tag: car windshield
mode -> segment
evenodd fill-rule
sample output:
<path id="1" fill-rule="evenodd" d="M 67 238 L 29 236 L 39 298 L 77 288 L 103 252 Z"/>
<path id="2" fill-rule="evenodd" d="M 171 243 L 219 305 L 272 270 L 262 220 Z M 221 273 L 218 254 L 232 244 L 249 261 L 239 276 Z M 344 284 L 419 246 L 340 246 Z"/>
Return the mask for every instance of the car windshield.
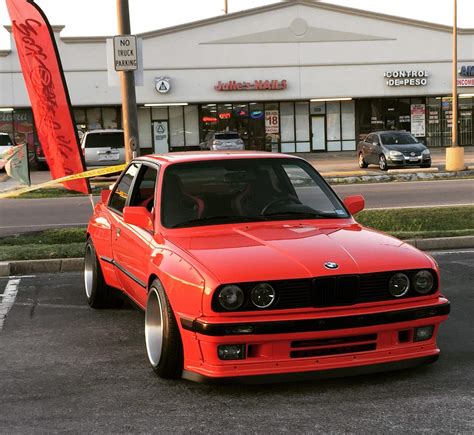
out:
<path id="1" fill-rule="evenodd" d="M 120 148 L 124 148 L 124 134 L 121 132 L 108 132 L 106 133 L 94 133 L 88 134 L 85 138 L 85 148 L 100 148 L 105 147 Z"/>
<path id="2" fill-rule="evenodd" d="M 237 133 L 216 133 L 215 135 L 215 139 L 221 140 L 238 139 L 239 139 L 239 134 Z"/>
<path id="3" fill-rule="evenodd" d="M 9 135 L 0 135 L 0 146 L 11 145 L 12 145 L 12 142 Z"/>
<path id="4" fill-rule="evenodd" d="M 383 145 L 406 145 L 411 144 L 418 143 L 417 139 L 408 133 L 384 133 L 380 134 L 382 141 Z"/>
<path id="5" fill-rule="evenodd" d="M 171 166 L 164 173 L 163 187 L 161 203 L 162 223 L 166 228 L 173 228 L 230 223 L 278 220 L 317 219 L 328 218 L 347 218 L 348 214 L 340 201 L 313 167 L 303 160 L 287 158 L 270 158 L 268 159 L 239 159 L 184 163 L 178 163 Z"/>

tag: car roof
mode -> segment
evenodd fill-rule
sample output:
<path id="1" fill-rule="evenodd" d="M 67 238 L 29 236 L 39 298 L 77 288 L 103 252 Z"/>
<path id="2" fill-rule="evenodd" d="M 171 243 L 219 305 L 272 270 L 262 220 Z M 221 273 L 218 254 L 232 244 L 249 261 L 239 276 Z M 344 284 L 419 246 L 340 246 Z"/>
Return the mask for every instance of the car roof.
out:
<path id="1" fill-rule="evenodd" d="M 97 130 L 93 130 L 87 131 L 83 134 L 99 133 L 103 134 L 104 133 L 122 133 L 125 131 L 121 129 L 95 129 Z"/>
<path id="2" fill-rule="evenodd" d="M 175 152 L 164 154 L 159 154 L 142 156 L 134 160 L 144 160 L 170 164 L 188 162 L 195 162 L 217 160 L 246 159 L 279 158 L 291 158 L 301 160 L 301 157 L 286 154 L 258 151 L 233 151 L 229 152 L 197 151 L 196 152 L 189 151 L 185 152 Z"/>
<path id="3" fill-rule="evenodd" d="M 375 131 L 368 134 L 376 134 L 391 133 L 389 134 L 398 133 L 407 134 L 411 134 L 410 132 L 403 130 L 384 130 L 382 131 Z"/>

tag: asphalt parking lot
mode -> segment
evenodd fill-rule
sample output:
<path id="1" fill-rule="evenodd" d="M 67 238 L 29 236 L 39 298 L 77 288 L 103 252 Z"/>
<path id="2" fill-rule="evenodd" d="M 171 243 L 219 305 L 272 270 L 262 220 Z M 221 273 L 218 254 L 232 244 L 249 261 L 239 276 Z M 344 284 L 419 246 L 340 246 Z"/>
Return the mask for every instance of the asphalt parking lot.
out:
<path id="1" fill-rule="evenodd" d="M 454 252 L 441 252 L 434 255 L 441 267 L 443 291 L 453 303 L 450 318 L 442 327 L 439 338 L 442 354 L 440 360 L 434 365 L 406 371 L 313 382 L 252 386 L 210 386 L 183 381 L 166 381 L 157 379 L 149 367 L 145 352 L 143 332 L 143 314 L 130 306 L 119 310 L 94 311 L 86 305 L 81 274 L 76 273 L 0 278 L 0 360 L 0 433 L 100 432 L 105 433 L 130 432 L 204 433 L 341 432 L 369 433 L 442 432 L 474 432 L 474 342 L 472 333 L 474 325 L 474 249 Z M 3 322 L 1 317 L 12 306 Z"/>

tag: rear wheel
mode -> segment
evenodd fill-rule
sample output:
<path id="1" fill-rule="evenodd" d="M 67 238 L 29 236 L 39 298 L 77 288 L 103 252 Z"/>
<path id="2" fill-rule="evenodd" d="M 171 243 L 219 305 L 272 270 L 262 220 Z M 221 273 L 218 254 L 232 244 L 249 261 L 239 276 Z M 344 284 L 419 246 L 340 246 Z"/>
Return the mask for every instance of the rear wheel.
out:
<path id="1" fill-rule="evenodd" d="M 121 301 L 114 293 L 114 289 L 107 285 L 105 282 L 100 264 L 98 260 L 94 246 L 91 239 L 89 238 L 86 243 L 84 263 L 84 281 L 86 296 L 89 305 L 93 308 L 110 308 L 120 306 Z"/>
<path id="2" fill-rule="evenodd" d="M 388 168 L 385 156 L 382 153 L 379 158 L 379 166 L 380 170 L 385 171 L 387 171 Z"/>
<path id="3" fill-rule="evenodd" d="M 366 163 L 362 153 L 359 153 L 358 160 L 358 164 L 360 168 L 367 168 L 368 166 L 368 164 Z"/>
<path id="4" fill-rule="evenodd" d="M 161 284 L 157 279 L 151 285 L 148 296 L 145 317 L 145 337 L 147 353 L 149 361 L 154 371 L 159 377 L 171 379 L 181 377 L 183 366 L 183 351 L 181 338 L 179 330 L 172 308 Z"/>

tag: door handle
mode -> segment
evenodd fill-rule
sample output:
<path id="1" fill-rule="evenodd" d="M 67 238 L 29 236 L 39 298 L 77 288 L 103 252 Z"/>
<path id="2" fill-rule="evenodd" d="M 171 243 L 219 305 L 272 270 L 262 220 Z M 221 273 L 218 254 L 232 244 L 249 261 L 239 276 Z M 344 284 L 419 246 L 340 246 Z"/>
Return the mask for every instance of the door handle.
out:
<path id="1" fill-rule="evenodd" d="M 121 229 L 120 228 L 116 228 L 116 236 L 119 237 L 121 233 Z"/>

